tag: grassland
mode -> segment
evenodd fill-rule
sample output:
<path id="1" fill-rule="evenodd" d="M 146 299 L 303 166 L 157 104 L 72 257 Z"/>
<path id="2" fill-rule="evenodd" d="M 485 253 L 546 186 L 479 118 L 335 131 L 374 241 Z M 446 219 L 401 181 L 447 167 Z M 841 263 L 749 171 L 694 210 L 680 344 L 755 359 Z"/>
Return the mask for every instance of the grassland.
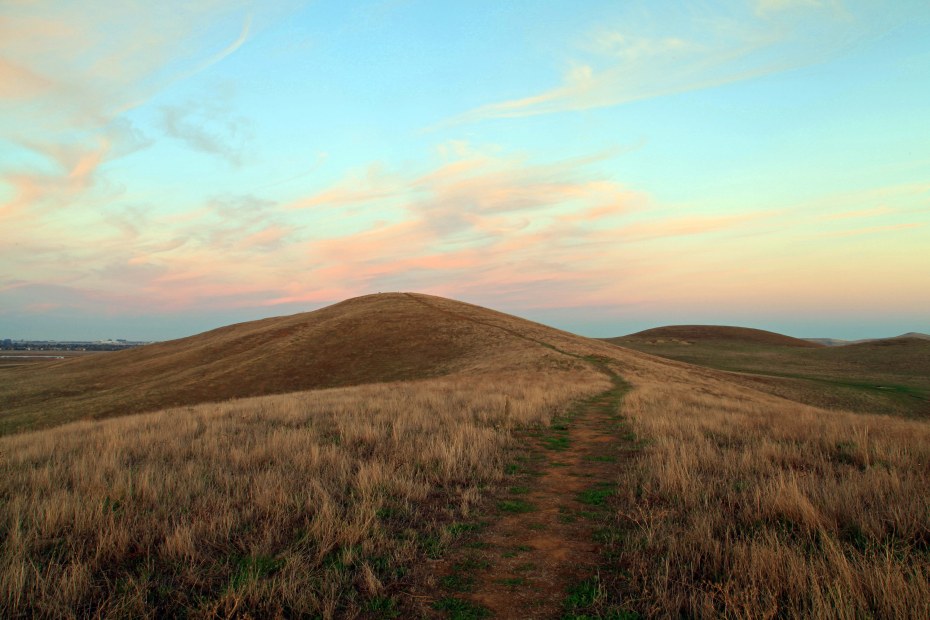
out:
<path id="1" fill-rule="evenodd" d="M 351 617 L 367 611 L 395 609 L 397 584 L 416 561 L 441 552 L 451 535 L 445 526 L 468 514 L 484 486 L 502 479 L 512 428 L 544 424 L 572 401 L 604 388 L 603 377 L 582 368 L 427 380 L 316 391 L 204 405 L 100 422 L 86 422 L 0 439 L 0 616 L 7 617 L 225 617 L 234 615 Z"/>
<path id="2" fill-rule="evenodd" d="M 867 342 L 839 347 L 825 347 L 770 332 L 706 326 L 672 326 L 606 340 L 611 343 L 671 359 L 732 372 L 731 380 L 796 401 L 824 408 L 872 413 L 885 413 L 930 419 L 930 340 L 918 338 L 900 338 Z"/>
<path id="3" fill-rule="evenodd" d="M 719 380 L 701 380 L 686 371 L 667 369 L 660 378 L 642 375 L 629 379 L 636 385 L 623 406 L 637 434 L 647 438 L 650 444 L 638 466 L 618 478 L 623 492 L 616 501 L 616 535 L 609 550 L 616 574 L 625 577 L 613 583 L 613 596 L 633 602 L 644 616 L 837 618 L 930 618 L 930 427 L 924 422 L 869 415 L 825 411 L 757 393 Z"/>
<path id="4" fill-rule="evenodd" d="M 78 359 L 0 369 L 0 435 L 31 429 L 45 428 L 80 419 L 98 419 L 227 399 L 381 382 L 438 377 L 505 362 L 507 357 L 535 350 L 538 346 L 504 330 L 516 319 L 486 310 L 478 312 L 497 325 L 464 320 L 421 302 L 429 297 L 396 293 L 359 297 L 313 312 L 232 325 L 187 338 L 94 356 L 91 363 Z M 456 304 L 461 311 L 470 312 L 468 304 Z M 438 306 L 447 302 L 431 297 Z"/>
<path id="5" fill-rule="evenodd" d="M 271 338 L 290 364 L 266 361 L 242 370 L 246 349 L 225 361 L 202 350 L 208 340 L 165 343 L 168 359 L 199 360 L 191 375 L 227 372 L 230 386 L 243 372 L 290 372 L 289 379 L 363 384 L 200 404 L 60 425 L 61 421 L 99 414 L 117 393 L 87 389 L 74 401 L 52 389 L 65 374 L 94 382 L 116 381 L 112 367 L 78 368 L 79 361 L 41 367 L 52 372 L 24 389 L 31 402 L 10 414 L 19 433 L 0 438 L 0 617 L 408 617 L 414 611 L 438 617 L 483 617 L 483 601 L 530 601 L 540 588 L 533 571 L 552 575 L 546 599 L 565 598 L 547 617 L 930 617 L 930 426 L 926 420 L 816 408 L 758 383 L 771 377 L 696 366 L 580 337 L 470 305 L 422 295 L 387 295 L 346 302 L 323 316 L 329 326 L 344 326 L 338 336 L 320 335 L 339 360 L 325 367 L 315 353 L 302 359 L 288 340 L 293 335 L 306 351 L 326 351 L 312 342 L 319 316 L 286 317 L 294 322 L 284 340 L 275 335 L 282 322 L 233 326 L 223 338 Z M 859 364 L 869 382 L 885 372 L 905 376 L 914 363 L 906 348 L 896 363 L 887 355 L 835 362 L 837 369 Z M 210 394 L 170 385 L 169 363 L 148 351 L 145 363 L 126 375 L 144 380 L 146 368 L 160 377 L 169 399 Z M 398 337 L 397 365 L 391 363 L 390 336 L 366 339 L 379 325 L 391 325 Z M 444 581 L 428 577 L 433 562 L 453 567 Z M 248 384 L 248 389 L 288 389 L 266 377 Z M 777 346 L 775 357 L 817 365 Z M 528 557 L 548 558 L 557 568 L 534 569 Z M 23 432 L 25 425 L 59 424 L 57 428 Z M 583 402 L 593 403 L 588 416 L 572 414 Z M 537 538 L 504 545 L 521 531 Z M 619 384 L 630 386 L 617 406 Z"/>

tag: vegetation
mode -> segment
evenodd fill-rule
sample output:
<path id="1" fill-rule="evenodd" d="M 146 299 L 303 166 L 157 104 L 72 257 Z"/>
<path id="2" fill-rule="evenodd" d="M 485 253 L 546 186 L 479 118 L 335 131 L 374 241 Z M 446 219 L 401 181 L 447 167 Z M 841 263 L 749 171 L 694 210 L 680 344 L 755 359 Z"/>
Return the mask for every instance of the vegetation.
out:
<path id="1" fill-rule="evenodd" d="M 213 404 L 64 427 L 0 439 L 0 616 L 116 617 L 158 615 L 350 615 L 373 607 L 392 609 L 385 585 L 398 580 L 417 557 L 442 548 L 456 535 L 441 525 L 469 512 L 484 485 L 502 478 L 513 427 L 543 424 L 573 400 L 602 389 L 603 379 L 595 373 L 554 370 L 335 389 Z"/>
<path id="2" fill-rule="evenodd" d="M 759 390 L 818 407 L 867 413 L 885 413 L 930 419 L 930 340 L 917 338 L 896 338 L 835 347 L 827 347 L 769 332 L 739 328 L 703 326 L 671 326 L 607 340 L 615 344 L 671 359 L 731 372 L 727 379 Z"/>
<path id="3" fill-rule="evenodd" d="M 930 425 L 920 416 L 928 363 L 918 343 L 854 345 L 840 349 L 789 345 L 769 333 L 751 334 L 752 342 L 637 343 L 637 348 L 706 364 L 698 367 L 574 335 L 466 304 L 420 295 L 390 294 L 352 300 L 315 313 L 240 325 L 151 349 L 38 365 L 0 369 L 0 429 L 13 434 L 0 439 L 0 617 L 409 617 L 415 613 L 474 619 L 518 610 L 564 618 L 759 617 L 930 617 Z M 141 415 L 121 415 L 154 403 L 183 405 Z M 841 411 L 848 400 L 856 411 L 888 411 L 918 419 Z M 201 400 L 253 394 L 267 395 L 216 403 Z M 60 425 L 70 419 L 99 416 L 113 418 Z"/>
<path id="4" fill-rule="evenodd" d="M 930 428 L 926 423 L 879 416 L 825 411 L 764 395 L 683 369 L 667 368 L 662 376 L 632 378 L 635 388 L 625 401 L 624 412 L 631 417 L 637 432 L 651 439 L 638 467 L 620 477 L 615 507 L 617 532 L 607 550 L 617 576 L 612 586 L 616 597 L 636 601 L 636 607 L 646 616 L 805 617 L 859 617 L 930 618 L 930 467 Z"/>

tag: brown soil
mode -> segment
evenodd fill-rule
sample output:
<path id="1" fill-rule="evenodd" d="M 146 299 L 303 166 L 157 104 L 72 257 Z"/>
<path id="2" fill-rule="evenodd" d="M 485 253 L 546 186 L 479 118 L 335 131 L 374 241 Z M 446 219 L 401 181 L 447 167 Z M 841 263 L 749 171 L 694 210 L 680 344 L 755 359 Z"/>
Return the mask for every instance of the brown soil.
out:
<path id="1" fill-rule="evenodd" d="M 497 495 L 479 533 L 466 538 L 442 558 L 422 567 L 416 580 L 425 584 L 423 591 L 412 593 L 419 602 L 418 614 L 430 617 L 481 617 L 514 618 L 560 618 L 565 612 L 569 589 L 595 574 L 601 548 L 595 536 L 608 515 L 607 496 L 613 493 L 621 468 L 628 466 L 634 446 L 623 434 L 623 423 L 618 411 L 623 386 L 621 380 L 601 362 L 594 362 L 614 380 L 614 388 L 578 406 L 567 418 L 554 422 L 551 429 L 527 432 L 519 440 L 529 447 L 520 467 L 522 473 L 515 475 Z"/>

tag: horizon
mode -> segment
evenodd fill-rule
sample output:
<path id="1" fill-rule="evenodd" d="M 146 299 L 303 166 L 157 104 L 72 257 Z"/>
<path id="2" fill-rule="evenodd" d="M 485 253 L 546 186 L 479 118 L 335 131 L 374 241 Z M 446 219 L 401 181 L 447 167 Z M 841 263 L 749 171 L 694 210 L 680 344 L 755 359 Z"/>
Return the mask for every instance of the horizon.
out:
<path id="1" fill-rule="evenodd" d="M 151 5 L 102 2 L 92 11 L 60 2 L 4 6 L 0 31 L 0 340 L 172 339 L 239 322 L 314 310 L 345 299 L 380 290 L 413 290 L 473 303 L 587 336 L 610 337 L 671 324 L 737 325 L 806 338 L 867 339 L 930 331 L 930 156 L 929 6 L 916 0 L 881 7 L 865 1 L 753 0 L 691 4 L 643 2 L 533 3 L 430 5 L 414 1 L 211 3 L 194 6 L 172 0 Z"/>
<path id="2" fill-rule="evenodd" d="M 569 326 L 547 323 L 544 313 L 522 315 L 511 312 L 506 312 L 518 318 L 522 318 L 591 338 L 606 338 L 627 336 L 644 330 L 675 325 L 702 325 L 726 327 L 745 327 L 763 330 L 803 339 L 829 339 L 853 341 L 862 340 L 892 338 L 911 333 L 924 334 L 919 330 L 908 329 L 891 334 L 845 337 L 833 335 L 808 335 L 753 325 L 741 325 L 717 322 L 695 323 L 686 322 L 654 324 L 638 324 L 624 331 L 610 331 L 610 325 L 619 324 L 609 319 L 600 324 L 593 317 L 581 317 L 576 325 L 582 328 L 594 326 L 594 333 L 585 333 L 581 330 L 576 331 Z M 240 318 L 226 323 L 211 325 L 206 317 L 201 327 L 189 333 L 173 332 L 163 337 L 135 337 L 123 334 L 100 335 L 96 334 L 83 337 L 73 337 L 65 335 L 51 336 L 34 335 L 30 336 L 11 336 L 0 332 L 0 341 L 7 339 L 14 341 L 85 342 L 100 342 L 122 340 L 133 342 L 160 342 L 178 339 L 200 334 L 226 326 L 277 317 L 312 312 L 345 300 L 340 300 L 331 304 L 324 304 L 314 308 L 292 312 Z M 158 330 L 141 333 L 158 334 Z M 67 327 L 58 334 L 67 334 Z M 502 311 L 497 307 L 488 309 Z M 583 314 L 583 308 L 578 311 Z M 133 321 L 130 325 L 137 323 Z"/>

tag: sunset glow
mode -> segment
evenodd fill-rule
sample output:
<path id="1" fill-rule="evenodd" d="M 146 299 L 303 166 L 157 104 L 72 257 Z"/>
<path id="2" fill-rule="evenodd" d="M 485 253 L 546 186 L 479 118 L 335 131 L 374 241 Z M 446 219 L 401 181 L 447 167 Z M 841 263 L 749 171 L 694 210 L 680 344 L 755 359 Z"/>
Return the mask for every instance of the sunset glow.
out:
<path id="1" fill-rule="evenodd" d="M 930 9 L 924 1 L 766 0 L 685 4 L 672 2 L 375 2 L 11 2 L 0 8 L 0 338 L 174 338 L 237 321 L 309 310 L 356 295 L 391 290 L 419 291 L 477 303 L 588 335 L 609 337 L 665 323 L 732 323 L 806 336 L 860 338 L 930 330 Z"/>

